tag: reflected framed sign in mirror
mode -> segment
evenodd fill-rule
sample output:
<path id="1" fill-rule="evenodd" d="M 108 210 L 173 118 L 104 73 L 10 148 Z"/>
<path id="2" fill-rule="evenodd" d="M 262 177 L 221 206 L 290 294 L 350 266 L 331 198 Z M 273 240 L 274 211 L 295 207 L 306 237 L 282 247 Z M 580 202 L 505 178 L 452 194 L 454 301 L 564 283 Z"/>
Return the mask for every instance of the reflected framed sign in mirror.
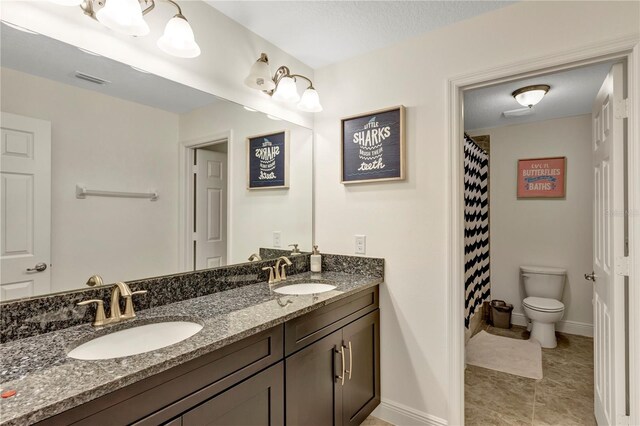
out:
<path id="1" fill-rule="evenodd" d="M 247 142 L 247 189 L 289 189 L 289 130 L 284 130 L 273 133 L 248 137 Z"/>
<path id="2" fill-rule="evenodd" d="M 90 275 L 102 275 L 105 284 L 241 263 L 262 248 L 274 248 L 274 232 L 278 232 L 281 247 L 297 242 L 303 252 L 312 249 L 312 215 L 313 135 L 310 129 L 291 123 L 269 119 L 266 114 L 189 87 L 102 56 L 90 55 L 76 47 L 42 35 L 28 34 L 0 24 L 2 138 L 11 145 L 0 153 L 2 161 L 1 219 L 3 239 L 0 290 L 0 301 L 83 288 Z M 265 135 L 271 144 L 262 157 L 266 168 L 272 155 L 275 160 L 273 171 L 278 187 L 288 186 L 288 179 L 296 183 L 285 191 L 247 191 L 247 139 L 255 135 Z"/>

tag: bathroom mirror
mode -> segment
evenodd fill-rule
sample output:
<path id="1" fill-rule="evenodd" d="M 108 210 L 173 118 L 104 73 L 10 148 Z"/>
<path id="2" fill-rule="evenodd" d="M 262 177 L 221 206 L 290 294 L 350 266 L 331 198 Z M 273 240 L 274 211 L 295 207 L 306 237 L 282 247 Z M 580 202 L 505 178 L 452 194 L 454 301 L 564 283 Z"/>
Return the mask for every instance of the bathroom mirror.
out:
<path id="1" fill-rule="evenodd" d="M 2 207 L 2 265 L 0 301 L 83 288 L 90 275 L 100 274 L 106 283 L 131 280 L 245 262 L 264 247 L 292 251 L 288 244 L 298 244 L 301 251 L 311 250 L 312 228 L 312 203 L 313 135 L 310 129 L 271 117 L 217 97 L 41 35 L 22 32 L 3 24 L 1 30 L 2 185 L 0 191 Z M 262 251 L 263 256 L 282 254 L 272 250 Z M 253 140 L 251 151 L 246 140 Z"/>

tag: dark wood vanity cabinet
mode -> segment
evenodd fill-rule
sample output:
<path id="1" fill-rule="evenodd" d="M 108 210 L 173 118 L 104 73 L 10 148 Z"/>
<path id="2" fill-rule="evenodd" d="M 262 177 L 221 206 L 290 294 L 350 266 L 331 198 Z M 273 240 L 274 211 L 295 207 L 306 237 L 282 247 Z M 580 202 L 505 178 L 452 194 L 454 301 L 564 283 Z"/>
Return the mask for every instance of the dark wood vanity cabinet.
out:
<path id="1" fill-rule="evenodd" d="M 274 327 L 142 380 L 42 421 L 41 425 L 130 425 L 140 426 L 163 425 L 169 426 L 248 425 L 288 426 L 359 425 L 380 402 L 380 356 L 378 288 L 372 287 Z"/>
<path id="2" fill-rule="evenodd" d="M 379 311 L 375 310 L 286 358 L 286 413 L 287 425 L 313 426 L 320 425 L 360 425 L 379 403 L 380 399 L 379 336 Z"/>
<path id="3" fill-rule="evenodd" d="M 176 425 L 187 426 L 245 426 L 249 425 L 264 426 L 284 425 L 284 387 L 283 378 L 284 374 L 283 361 L 277 364 L 226 391 L 182 415 Z"/>

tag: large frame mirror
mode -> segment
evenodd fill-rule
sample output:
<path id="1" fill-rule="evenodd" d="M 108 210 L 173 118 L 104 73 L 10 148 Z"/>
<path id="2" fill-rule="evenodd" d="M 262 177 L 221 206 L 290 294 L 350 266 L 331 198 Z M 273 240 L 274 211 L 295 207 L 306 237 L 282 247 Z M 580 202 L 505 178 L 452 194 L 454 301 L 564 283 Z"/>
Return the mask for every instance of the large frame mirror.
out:
<path id="1" fill-rule="evenodd" d="M 1 109 L 2 113 L 1 166 L 1 266 L 0 301 L 83 288 L 88 277 L 97 273 L 108 283 L 248 262 L 249 256 L 274 248 L 292 251 L 288 244 L 298 244 L 301 251 L 310 251 L 312 242 L 313 164 L 313 131 L 237 104 L 55 40 L 1 25 Z"/>

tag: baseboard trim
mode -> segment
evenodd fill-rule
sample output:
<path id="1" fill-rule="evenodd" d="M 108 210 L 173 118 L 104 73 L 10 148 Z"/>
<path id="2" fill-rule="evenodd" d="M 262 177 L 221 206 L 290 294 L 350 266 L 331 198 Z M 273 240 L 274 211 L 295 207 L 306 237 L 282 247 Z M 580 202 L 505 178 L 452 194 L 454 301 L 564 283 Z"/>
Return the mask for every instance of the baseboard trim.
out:
<path id="1" fill-rule="evenodd" d="M 421 426 L 425 425 L 430 426 L 447 426 L 447 421 L 439 417 L 428 414 L 393 401 L 383 399 L 378 407 L 374 411 L 372 414 L 373 416 L 397 426 Z"/>
<path id="2" fill-rule="evenodd" d="M 556 331 L 563 333 L 584 336 L 593 337 L 593 325 L 591 324 L 573 321 L 561 320 L 556 325 Z M 527 320 L 524 314 L 520 313 L 512 313 L 512 324 L 520 326 L 527 326 Z"/>

